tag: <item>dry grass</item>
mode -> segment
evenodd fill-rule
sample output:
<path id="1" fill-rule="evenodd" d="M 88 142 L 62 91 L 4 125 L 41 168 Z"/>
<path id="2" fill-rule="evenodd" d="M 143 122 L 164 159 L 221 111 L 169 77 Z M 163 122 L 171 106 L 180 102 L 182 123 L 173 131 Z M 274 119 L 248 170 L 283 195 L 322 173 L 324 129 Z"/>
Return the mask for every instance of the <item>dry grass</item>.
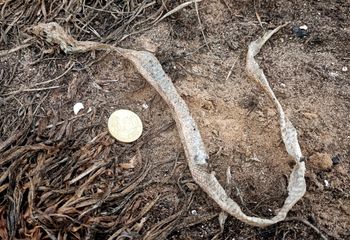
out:
<path id="1" fill-rule="evenodd" d="M 101 125 L 97 123 L 78 129 L 72 127 L 75 120 L 82 115 L 49 125 L 46 121 L 35 122 L 36 110 L 41 106 L 30 101 L 25 103 L 21 112 L 23 119 L 19 121 L 2 119 L 1 128 L 5 136 L 10 136 L 0 143 L 0 238 L 5 239 L 21 238 L 38 239 L 120 239 L 141 236 L 140 232 L 150 212 L 162 197 L 160 189 L 157 195 L 147 189 L 163 188 L 172 183 L 169 178 L 159 182 L 146 177 L 150 169 L 158 167 L 143 158 L 138 152 L 143 144 L 174 124 L 166 124 L 146 135 L 135 145 L 118 145 L 116 155 L 113 146 L 115 142 L 103 131 L 92 140 L 87 142 L 84 138 L 84 132 Z M 176 11 L 164 15 L 178 4 L 171 1 L 84 1 L 72 0 L 50 1 L 10 1 L 0 1 L 1 44 L 5 47 L 0 54 L 3 57 L 31 46 L 41 50 L 44 44 L 31 37 L 28 29 L 37 23 L 55 20 L 64 26 L 78 38 L 88 40 L 92 39 L 105 43 L 117 44 L 131 35 L 148 29 L 163 16 L 167 17 Z M 166 236 L 176 228 L 180 217 L 187 209 L 192 198 L 189 194 L 177 210 L 162 221 L 149 226 L 142 233 L 145 239 L 152 239 L 156 236 Z M 15 91 L 5 92 L 1 90 L 4 103 L 24 93 L 40 94 L 44 102 L 46 91 L 59 87 L 52 85 L 71 70 L 74 64 L 70 64 L 60 76 L 44 82 L 33 84 Z M 133 153 L 138 165 L 119 164 L 119 157 Z M 33 65 L 40 63 L 45 52 L 41 52 L 37 60 Z M 5 122 L 15 122 L 17 126 L 7 127 Z M 1 83 L 7 85 L 11 83 L 11 79 L 6 77 L 7 81 Z M 78 86 L 70 86 L 70 90 L 76 90 Z M 88 64 L 94 64 L 95 59 Z"/>

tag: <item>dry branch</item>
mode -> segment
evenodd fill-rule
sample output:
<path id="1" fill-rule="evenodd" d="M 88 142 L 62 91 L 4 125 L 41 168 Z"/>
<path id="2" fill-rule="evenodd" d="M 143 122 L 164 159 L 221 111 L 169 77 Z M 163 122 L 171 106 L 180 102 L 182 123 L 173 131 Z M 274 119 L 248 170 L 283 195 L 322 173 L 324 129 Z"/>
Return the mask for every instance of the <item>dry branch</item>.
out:
<path id="1" fill-rule="evenodd" d="M 208 155 L 206 151 L 198 128 L 185 102 L 180 96 L 173 85 L 171 80 L 164 71 L 156 57 L 150 52 L 130 50 L 90 41 L 78 41 L 70 36 L 56 23 L 50 23 L 46 24 L 39 24 L 31 29 L 34 34 L 40 36 L 48 42 L 54 44 L 58 44 L 65 53 L 72 53 L 85 52 L 93 50 L 107 50 L 116 52 L 133 63 L 138 72 L 152 85 L 167 103 L 172 111 L 173 118 L 175 119 L 184 148 L 190 170 L 194 180 L 223 210 L 240 220 L 248 224 L 260 227 L 264 227 L 278 222 L 284 220 L 288 212 L 298 200 L 302 197 L 305 192 L 305 182 L 304 178 L 305 166 L 297 139 L 296 131 L 285 115 L 282 108 L 268 84 L 266 78 L 256 62 L 254 58 L 266 41 L 283 26 L 279 27 L 274 30 L 267 33 L 261 38 L 251 43 L 249 47 L 247 59 L 247 69 L 248 75 L 259 83 L 270 97 L 276 106 L 279 113 L 282 137 L 286 147 L 287 152 L 294 157 L 296 164 L 290 177 L 290 182 L 288 188 L 289 194 L 283 206 L 275 217 L 271 219 L 266 219 L 248 216 L 244 214 L 238 204 L 230 198 L 216 178 L 213 173 L 209 173 L 207 166 Z"/>
<path id="2" fill-rule="evenodd" d="M 27 43 L 27 44 L 20 45 L 8 50 L 1 50 L 0 53 L 0 57 L 2 57 L 15 52 L 30 46 L 31 45 L 32 45 L 31 43 Z"/>
<path id="3" fill-rule="evenodd" d="M 184 8 L 193 3 L 195 3 L 195 5 L 199 2 L 203 1 L 201 0 L 193 0 L 186 2 L 179 5 L 165 14 L 158 20 L 155 23 L 155 24 L 158 23 L 166 18 L 171 15 L 179 11 Z"/>

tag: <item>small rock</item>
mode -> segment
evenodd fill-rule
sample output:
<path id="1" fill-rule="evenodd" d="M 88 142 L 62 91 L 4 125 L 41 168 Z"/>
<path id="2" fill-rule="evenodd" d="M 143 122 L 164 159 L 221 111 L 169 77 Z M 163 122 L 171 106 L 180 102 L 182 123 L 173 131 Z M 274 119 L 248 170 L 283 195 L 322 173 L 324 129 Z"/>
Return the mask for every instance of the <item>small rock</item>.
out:
<path id="1" fill-rule="evenodd" d="M 147 103 L 143 103 L 142 106 L 142 108 L 146 110 L 147 108 L 148 110 L 149 106 Z"/>
<path id="2" fill-rule="evenodd" d="M 332 161 L 334 165 L 336 165 L 340 163 L 341 161 L 341 157 L 338 155 L 336 155 L 332 157 Z"/>
<path id="3" fill-rule="evenodd" d="M 303 30 L 307 30 L 309 28 L 305 25 L 301 25 L 303 26 L 298 27 Z"/>
<path id="4" fill-rule="evenodd" d="M 198 190 L 198 186 L 196 184 L 192 183 L 189 182 L 189 183 L 184 184 L 190 189 L 188 190 L 194 191 Z"/>
<path id="5" fill-rule="evenodd" d="M 328 185 L 330 185 L 328 180 L 324 180 L 325 186 L 328 187 L 330 186 Z"/>
<path id="6" fill-rule="evenodd" d="M 309 157 L 309 166 L 315 170 L 327 170 L 331 168 L 333 164 L 332 160 L 330 155 L 326 153 L 316 153 Z"/>
<path id="7" fill-rule="evenodd" d="M 348 70 L 349 69 L 345 66 L 343 66 L 342 69 L 343 72 L 347 72 Z"/>
<path id="8" fill-rule="evenodd" d="M 317 119 L 318 117 L 318 115 L 314 113 L 306 112 L 303 113 L 303 114 L 305 118 L 309 119 L 310 120 Z"/>
<path id="9" fill-rule="evenodd" d="M 192 210 L 191 213 L 193 215 L 197 215 L 198 214 L 196 210 Z"/>
<path id="10" fill-rule="evenodd" d="M 80 110 L 84 109 L 84 105 L 80 102 L 79 102 L 75 104 L 73 108 L 74 114 L 77 115 L 78 114 Z"/>
<path id="11" fill-rule="evenodd" d="M 301 28 L 302 27 L 294 26 L 292 29 L 292 31 L 297 37 L 302 38 L 306 37 L 308 34 L 306 30 Z"/>

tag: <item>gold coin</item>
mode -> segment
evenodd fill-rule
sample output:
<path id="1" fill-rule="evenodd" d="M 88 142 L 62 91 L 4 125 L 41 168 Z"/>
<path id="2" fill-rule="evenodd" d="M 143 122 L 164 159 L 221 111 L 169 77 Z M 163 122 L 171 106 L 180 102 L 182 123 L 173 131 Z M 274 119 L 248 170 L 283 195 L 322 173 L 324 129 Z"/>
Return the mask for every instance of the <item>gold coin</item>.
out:
<path id="1" fill-rule="evenodd" d="M 129 143 L 134 141 L 138 139 L 141 135 L 143 130 L 143 127 L 141 119 L 133 112 L 129 110 L 121 109 L 112 113 L 108 120 L 108 129 L 111 135 L 118 140 L 125 143 Z"/>

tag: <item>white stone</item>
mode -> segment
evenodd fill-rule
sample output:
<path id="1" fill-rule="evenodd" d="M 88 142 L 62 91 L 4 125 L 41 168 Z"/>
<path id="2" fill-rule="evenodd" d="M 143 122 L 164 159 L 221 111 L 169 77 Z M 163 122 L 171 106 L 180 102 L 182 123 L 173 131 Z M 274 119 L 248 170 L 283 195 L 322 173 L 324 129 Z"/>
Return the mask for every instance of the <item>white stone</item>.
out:
<path id="1" fill-rule="evenodd" d="M 146 110 L 147 108 L 148 110 L 149 106 L 147 103 L 143 103 L 142 106 L 142 108 Z"/>
<path id="2" fill-rule="evenodd" d="M 303 26 L 298 27 L 303 30 L 307 30 L 309 28 L 305 25 L 301 25 Z"/>
<path id="3" fill-rule="evenodd" d="M 79 102 L 75 104 L 73 108 L 74 114 L 77 115 L 78 114 L 80 110 L 84 109 L 84 105 L 80 102 Z"/>
<path id="4" fill-rule="evenodd" d="M 328 187 L 330 186 L 328 185 L 330 185 L 328 180 L 324 180 L 325 186 Z"/>

